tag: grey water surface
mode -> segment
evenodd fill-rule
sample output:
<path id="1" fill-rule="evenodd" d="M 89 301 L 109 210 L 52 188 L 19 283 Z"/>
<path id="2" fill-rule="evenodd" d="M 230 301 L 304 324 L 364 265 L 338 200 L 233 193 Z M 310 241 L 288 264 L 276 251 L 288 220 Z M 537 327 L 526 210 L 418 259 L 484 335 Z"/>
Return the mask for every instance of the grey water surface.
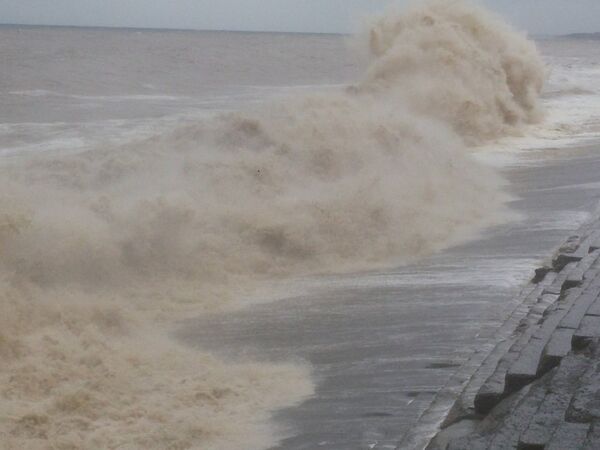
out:
<path id="1" fill-rule="evenodd" d="M 600 145 L 592 142 L 586 146 L 528 151 L 502 169 L 516 198 L 511 205 L 523 218 L 489 230 L 469 242 L 413 264 L 384 271 L 334 276 L 325 275 L 290 281 L 293 294 L 243 310 L 194 319 L 178 325 L 174 333 L 184 344 L 214 351 L 233 360 L 302 361 L 311 366 L 317 389 L 314 397 L 300 405 L 277 413 L 274 419 L 285 433 L 280 449 L 333 449 L 394 448 L 473 351 L 490 345 L 495 330 L 507 316 L 513 298 L 563 238 L 587 219 L 600 197 Z M 282 94 L 344 85 L 359 79 L 364 61 L 347 47 L 345 37 L 328 35 L 296 35 L 277 33 L 180 32 L 172 31 L 118 30 L 0 26 L 0 53 L 3 67 L 10 68 L 0 74 L 0 157 L 23 157 L 41 152 L 86 152 L 108 144 L 117 145 L 157 134 L 216 111 L 233 110 Z M 598 80 L 600 76 L 600 48 L 595 41 L 548 39 L 537 42 L 551 69 L 545 100 L 556 111 L 585 122 L 598 108 Z M 600 122 L 588 129 L 598 136 Z"/>
<path id="2" fill-rule="evenodd" d="M 533 270 L 547 259 L 564 238 L 594 211 L 600 198 L 600 143 L 565 151 L 549 158 L 541 151 L 518 163 L 503 169 L 515 197 L 512 207 L 523 215 L 522 220 L 493 228 L 476 240 L 441 253 L 416 264 L 380 272 L 320 278 L 312 282 L 324 289 L 307 289 L 310 293 L 252 307 L 239 312 L 187 321 L 177 333 L 188 344 L 201 346 L 235 359 L 306 360 L 313 368 L 318 387 L 315 396 L 301 405 L 278 413 L 276 421 L 291 434 L 277 447 L 283 449 L 393 449 L 454 373 L 463 364 L 474 349 L 490 344 L 495 330 L 507 316 L 511 300 L 533 275 Z"/>

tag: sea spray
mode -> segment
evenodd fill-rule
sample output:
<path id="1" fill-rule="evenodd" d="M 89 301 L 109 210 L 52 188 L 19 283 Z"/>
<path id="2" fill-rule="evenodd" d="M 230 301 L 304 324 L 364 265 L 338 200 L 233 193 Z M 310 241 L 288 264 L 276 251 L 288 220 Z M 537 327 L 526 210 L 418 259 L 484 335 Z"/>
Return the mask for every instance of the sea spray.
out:
<path id="1" fill-rule="evenodd" d="M 101 148 L 83 154 L 44 156 L 7 163 L 0 171 L 3 189 L 0 198 L 0 442 L 7 448 L 251 449 L 268 447 L 279 437 L 268 421 L 270 411 L 305 399 L 313 391 L 308 369 L 298 364 L 234 363 L 184 348 L 166 337 L 165 329 L 173 320 L 223 308 L 233 297 L 271 279 L 308 273 L 364 269 L 409 261 L 456 243 L 478 230 L 508 218 L 501 178 L 469 157 L 470 145 L 517 132 L 541 117 L 537 101 L 544 70 L 533 45 L 486 12 L 457 1 L 433 1 L 402 14 L 391 13 L 374 22 L 366 40 L 372 60 L 362 80 L 343 91 L 290 98 L 244 111 L 222 114 L 137 143 Z"/>
<path id="2" fill-rule="evenodd" d="M 450 0 L 446 1 L 426 2 L 401 14 L 388 14 L 373 21 L 366 38 L 368 53 L 372 60 L 365 79 L 360 85 L 361 90 L 395 96 L 413 111 L 438 118 L 450 125 L 467 143 L 474 144 L 509 134 L 521 133 L 523 125 L 539 121 L 542 115 L 538 101 L 545 77 L 544 66 L 534 44 L 489 13 L 461 1 Z"/>

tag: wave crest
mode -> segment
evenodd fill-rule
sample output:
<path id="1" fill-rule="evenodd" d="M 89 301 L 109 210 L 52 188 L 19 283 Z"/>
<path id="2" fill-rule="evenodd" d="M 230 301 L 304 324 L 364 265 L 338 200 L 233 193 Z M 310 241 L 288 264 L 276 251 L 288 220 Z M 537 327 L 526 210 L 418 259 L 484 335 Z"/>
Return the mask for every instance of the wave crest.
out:
<path id="1" fill-rule="evenodd" d="M 470 143 L 476 143 L 520 131 L 523 125 L 539 121 L 542 116 L 538 100 L 545 78 L 544 66 L 534 44 L 490 13 L 462 1 L 433 1 L 399 14 L 388 14 L 374 21 L 369 32 L 368 49 L 373 61 L 359 89 L 384 92 L 398 96 L 416 110 L 429 116 L 437 117 L 452 125 L 457 132 Z"/>
<path id="2" fill-rule="evenodd" d="M 538 96 L 544 73 L 533 45 L 486 13 L 460 2 L 434 2 L 400 15 L 392 14 L 376 21 L 368 36 L 373 60 L 363 81 L 347 91 L 292 98 L 249 111 L 223 114 L 142 142 L 66 156 L 44 156 L 0 168 L 3 190 L 0 224 L 0 386 L 0 438 L 12 448 L 262 448 L 273 442 L 274 430 L 265 425 L 270 410 L 302 400 L 313 392 L 307 369 L 299 364 L 228 364 L 206 353 L 187 350 L 165 337 L 163 324 L 184 316 L 220 308 L 240 290 L 247 293 L 255 283 L 277 277 L 327 271 L 356 270 L 409 261 L 458 242 L 481 228 L 508 218 L 500 176 L 470 159 L 468 145 L 514 132 L 539 118 Z"/>

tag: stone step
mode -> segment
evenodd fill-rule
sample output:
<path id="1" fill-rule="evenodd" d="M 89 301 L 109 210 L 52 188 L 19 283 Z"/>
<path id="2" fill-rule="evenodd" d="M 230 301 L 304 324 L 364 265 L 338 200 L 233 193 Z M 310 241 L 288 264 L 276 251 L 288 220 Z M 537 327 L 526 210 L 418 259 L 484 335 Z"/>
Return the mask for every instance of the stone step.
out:
<path id="1" fill-rule="evenodd" d="M 595 300 L 591 305 L 589 309 L 587 310 L 586 315 L 596 316 L 600 316 L 600 287 L 593 286 L 594 292 L 598 292 L 598 293 Z M 600 281 L 600 276 L 596 279 Z"/>
<path id="2" fill-rule="evenodd" d="M 590 251 L 594 251 L 600 249 L 600 233 L 598 233 L 593 239 L 590 246 Z"/>
<path id="3" fill-rule="evenodd" d="M 495 371 L 501 358 L 507 353 L 514 341 L 506 339 L 497 343 L 495 347 L 485 359 L 481 365 L 473 374 L 466 386 L 459 400 L 460 404 L 459 406 L 462 413 L 469 410 L 475 410 L 475 399 L 482 386 L 485 382 Z"/>
<path id="4" fill-rule="evenodd" d="M 573 335 L 572 340 L 572 345 L 574 349 L 581 349 L 587 346 L 595 339 L 600 338 L 600 316 L 585 315 L 578 328 Z"/>
<path id="5" fill-rule="evenodd" d="M 577 329 L 579 326 L 583 318 L 588 312 L 590 308 L 597 299 L 600 292 L 600 288 L 590 288 L 581 293 L 565 316 L 560 322 L 559 326 L 560 328 Z"/>
<path id="6" fill-rule="evenodd" d="M 600 248 L 596 243 L 600 243 L 600 221 L 596 221 L 592 223 L 591 222 L 588 228 L 589 232 L 585 235 L 584 243 L 587 247 L 590 253 Z"/>
<path id="7" fill-rule="evenodd" d="M 491 371 L 489 364 L 485 368 L 487 376 L 484 382 L 478 381 L 480 386 L 477 392 L 473 397 L 473 407 L 478 414 L 485 414 L 505 397 L 507 393 L 505 388 L 506 374 L 511 365 L 518 357 L 520 352 L 524 349 L 536 330 L 537 324 L 548 308 L 552 306 L 559 297 L 555 294 L 544 294 L 546 287 L 554 282 L 557 277 L 557 273 L 549 272 L 538 286 L 525 300 L 524 304 L 535 305 L 529 307 L 529 313 L 516 328 L 521 330 L 521 334 L 511 340 L 512 344 L 500 359 L 496 353 L 497 363 Z"/>
<path id="8" fill-rule="evenodd" d="M 561 360 L 568 355 L 572 348 L 572 337 L 575 330 L 566 328 L 558 328 L 553 334 L 550 340 L 543 351 L 540 366 L 540 371 L 544 373 L 559 365 Z"/>
<path id="9" fill-rule="evenodd" d="M 447 445 L 447 450 L 488 450 L 488 441 L 483 437 L 466 437 L 454 440 Z"/>
<path id="10" fill-rule="evenodd" d="M 579 236 L 571 236 L 561 247 L 553 260 L 553 266 L 556 271 L 561 271 L 567 264 L 580 261 L 583 258 L 589 253 L 591 242 L 589 239 L 585 239 Z"/>
<path id="11" fill-rule="evenodd" d="M 505 396 L 505 375 L 511 363 L 504 358 L 504 359 L 500 361 L 496 369 L 480 388 L 474 399 L 474 405 L 475 411 L 479 414 L 486 414 L 494 408 Z"/>
<path id="12" fill-rule="evenodd" d="M 548 391 L 525 431 L 520 436 L 518 448 L 523 450 L 544 449 L 551 441 L 555 431 L 565 420 L 565 414 L 570 403 L 571 399 L 579 385 L 579 381 L 588 368 L 588 362 L 586 358 L 572 357 L 563 360 L 558 368 L 552 373 Z"/>
<path id="13" fill-rule="evenodd" d="M 564 289 L 567 289 L 581 285 L 587 273 L 589 273 L 592 266 L 598 259 L 600 255 L 600 249 L 595 251 L 585 256 L 569 274 L 566 279 L 564 285 Z M 592 270 L 593 274 L 592 279 L 597 273 Z"/>
<path id="14" fill-rule="evenodd" d="M 497 331 L 496 336 L 497 342 L 493 348 L 487 355 L 473 374 L 466 385 L 462 395 L 457 401 L 457 405 L 453 409 L 453 413 L 459 412 L 463 413 L 470 409 L 475 409 L 475 399 L 482 386 L 498 368 L 499 362 L 508 352 L 519 336 L 514 336 L 514 331 L 530 310 L 532 304 L 538 301 L 545 287 L 550 285 L 558 275 L 554 272 L 548 272 L 538 284 L 534 285 L 530 285 L 523 289 L 520 295 L 521 300 L 514 303 L 518 306 L 513 308 L 508 317 Z"/>
<path id="15" fill-rule="evenodd" d="M 568 277 L 571 273 L 577 266 L 577 262 L 570 262 L 563 267 L 558 274 L 551 285 L 543 289 L 543 294 L 553 294 L 558 295 L 562 294 L 565 289 L 564 285 Z"/>
<path id="16" fill-rule="evenodd" d="M 532 337 L 535 331 L 535 325 L 528 325 L 521 333 L 511 346 L 509 350 L 499 361 L 495 370 L 483 384 L 475 397 L 474 402 L 475 411 L 480 414 L 486 414 L 508 394 L 505 388 L 506 374 L 511 366 Z"/>
<path id="17" fill-rule="evenodd" d="M 600 249 L 591 249 L 591 247 L 590 246 L 589 254 L 582 259 L 580 263 L 580 264 L 585 270 L 586 271 L 593 267 L 596 263 L 600 257 Z"/>
<path id="18" fill-rule="evenodd" d="M 579 298 L 582 292 L 580 288 L 570 289 L 567 296 L 562 300 L 556 302 L 545 316 L 542 323 L 537 326 L 532 336 L 517 358 L 511 365 L 506 374 L 505 385 L 506 393 L 510 393 L 520 389 L 525 385 L 531 382 L 543 374 L 542 369 L 546 368 L 542 363 L 542 356 L 546 347 L 559 324 Z"/>
<path id="19" fill-rule="evenodd" d="M 581 450 L 598 450 L 600 439 L 600 423 L 592 424 L 590 431 L 589 431 L 585 442 Z"/>
<path id="20" fill-rule="evenodd" d="M 518 404 L 514 407 L 507 406 L 507 410 L 505 417 L 496 420 L 502 424 L 499 429 L 494 430 L 493 435 L 488 446 L 488 450 L 509 449 L 516 449 L 518 444 L 520 435 L 525 431 L 532 418 L 543 401 L 547 393 L 549 379 L 543 378 L 540 382 L 526 387 L 517 394 L 514 394 L 521 396 Z M 503 404 L 492 411 L 491 416 L 496 415 L 496 409 L 501 409 Z"/>
<path id="21" fill-rule="evenodd" d="M 559 250 L 553 259 L 552 266 L 537 270 L 532 285 L 539 289 L 527 287 L 516 300 L 506 305 L 506 313 L 513 312 L 503 326 L 517 324 L 512 335 L 493 333 L 501 337 L 491 351 L 482 352 L 482 364 L 469 378 L 461 395 L 463 417 L 447 429 L 446 442 L 449 436 L 456 436 L 446 448 L 456 450 L 541 449 L 550 450 L 591 449 L 600 450 L 600 350 L 600 215 L 594 222 L 581 228 L 577 236 L 572 236 Z M 476 414 L 469 413 L 464 407 L 471 399 Z M 466 427 L 470 434 L 466 436 L 455 427 Z M 572 351 L 590 344 L 583 352 Z"/>
<path id="22" fill-rule="evenodd" d="M 521 388 L 534 380 L 556 365 L 568 352 L 568 333 L 563 332 L 553 338 L 555 332 L 564 318 L 570 314 L 565 323 L 579 323 L 589 307 L 589 303 L 580 307 L 578 300 L 583 293 L 583 288 L 573 288 L 566 291 L 566 297 L 556 302 L 558 293 L 565 293 L 562 286 L 569 275 L 578 266 L 574 263 L 568 263 L 555 278 L 550 287 L 545 287 L 538 303 L 532 307 L 528 317 L 529 322 L 525 324 L 528 328 L 500 361 L 497 368 L 481 387 L 474 400 L 475 411 L 483 415 L 507 395 Z M 588 256 L 585 263 L 589 267 L 598 255 Z M 543 317 L 542 324 L 531 324 L 539 317 Z"/>
<path id="23" fill-rule="evenodd" d="M 518 390 L 535 380 L 537 377 L 543 351 L 550 338 L 551 331 L 545 339 L 532 338 L 529 344 L 518 356 L 514 363 L 508 368 L 505 378 L 505 394 L 509 394 Z"/>
<path id="24" fill-rule="evenodd" d="M 590 424 L 585 424 L 563 422 L 556 430 L 552 437 L 550 444 L 546 448 L 546 450 L 555 450 L 580 449 L 584 447 L 590 428 L 591 428 Z"/>
<path id="25" fill-rule="evenodd" d="M 578 248 L 579 249 L 585 250 L 585 252 L 590 253 L 595 250 L 591 247 L 599 236 L 600 238 L 600 222 L 594 220 L 594 222 L 583 228 L 583 232 L 581 234 L 581 243 Z"/>
<path id="26" fill-rule="evenodd" d="M 586 360 L 588 364 L 588 369 L 579 381 L 577 390 L 574 394 L 567 411 L 565 417 L 568 422 L 577 423 L 597 423 L 600 419 L 600 366 L 598 362 L 600 354 L 597 341 L 592 355 L 578 354 L 571 354 L 568 358 L 576 358 Z M 600 448 L 600 439 L 598 442 Z"/>
<path id="27" fill-rule="evenodd" d="M 493 344 L 486 346 L 474 352 L 469 359 L 450 379 L 447 386 L 438 392 L 435 399 L 419 418 L 416 425 L 401 438 L 400 448 L 414 446 L 416 435 L 423 436 L 422 428 L 428 429 L 434 423 L 444 429 L 461 419 L 471 417 L 474 412 L 474 399 L 481 386 L 497 367 L 499 359 L 505 355 L 515 340 L 514 331 L 517 326 L 530 310 L 531 304 L 538 302 L 544 288 L 552 283 L 557 276 L 556 272 L 548 272 L 538 284 L 531 284 L 523 288 L 519 296 L 507 305 L 505 319 L 501 326 L 495 330 Z M 467 374 L 463 380 L 462 374 Z"/>
<path id="28" fill-rule="evenodd" d="M 531 320 L 536 323 L 540 321 L 550 306 L 552 306 L 559 299 L 559 295 L 553 294 L 544 294 L 539 298 L 537 303 L 531 306 L 528 312 L 528 317 L 534 320 Z"/>
<path id="29" fill-rule="evenodd" d="M 581 242 L 581 236 L 577 235 L 572 235 L 562 244 L 554 256 L 553 261 L 553 266 L 555 270 L 559 271 L 569 262 L 577 261 L 579 259 L 573 257 L 573 255 L 578 248 Z"/>

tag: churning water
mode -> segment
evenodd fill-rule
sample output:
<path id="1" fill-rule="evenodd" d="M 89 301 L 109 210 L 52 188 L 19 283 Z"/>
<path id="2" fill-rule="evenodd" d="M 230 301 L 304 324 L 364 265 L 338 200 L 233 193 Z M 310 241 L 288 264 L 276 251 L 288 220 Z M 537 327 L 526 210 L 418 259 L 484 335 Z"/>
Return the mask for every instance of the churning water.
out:
<path id="1" fill-rule="evenodd" d="M 0 444 L 7 448 L 248 449 L 269 447 L 279 438 L 268 417 L 272 411 L 306 400 L 314 388 L 307 365 L 224 361 L 213 354 L 185 348 L 166 335 L 175 320 L 241 306 L 270 281 L 292 276 L 369 269 L 410 262 L 462 241 L 487 226 L 511 220 L 503 178 L 471 156 L 478 149 L 507 138 L 536 139 L 581 136 L 598 125 L 596 117 L 574 118 L 573 97 L 593 111 L 597 95 L 594 76 L 600 70 L 578 43 L 542 41 L 556 67 L 550 75 L 533 43 L 488 13 L 458 1 L 435 1 L 403 13 L 392 11 L 376 20 L 350 44 L 341 36 L 0 27 L 0 49 L 5 69 L 0 78 L 0 180 Z M 545 94 L 546 114 L 539 98 L 548 75 L 553 81 Z"/>

